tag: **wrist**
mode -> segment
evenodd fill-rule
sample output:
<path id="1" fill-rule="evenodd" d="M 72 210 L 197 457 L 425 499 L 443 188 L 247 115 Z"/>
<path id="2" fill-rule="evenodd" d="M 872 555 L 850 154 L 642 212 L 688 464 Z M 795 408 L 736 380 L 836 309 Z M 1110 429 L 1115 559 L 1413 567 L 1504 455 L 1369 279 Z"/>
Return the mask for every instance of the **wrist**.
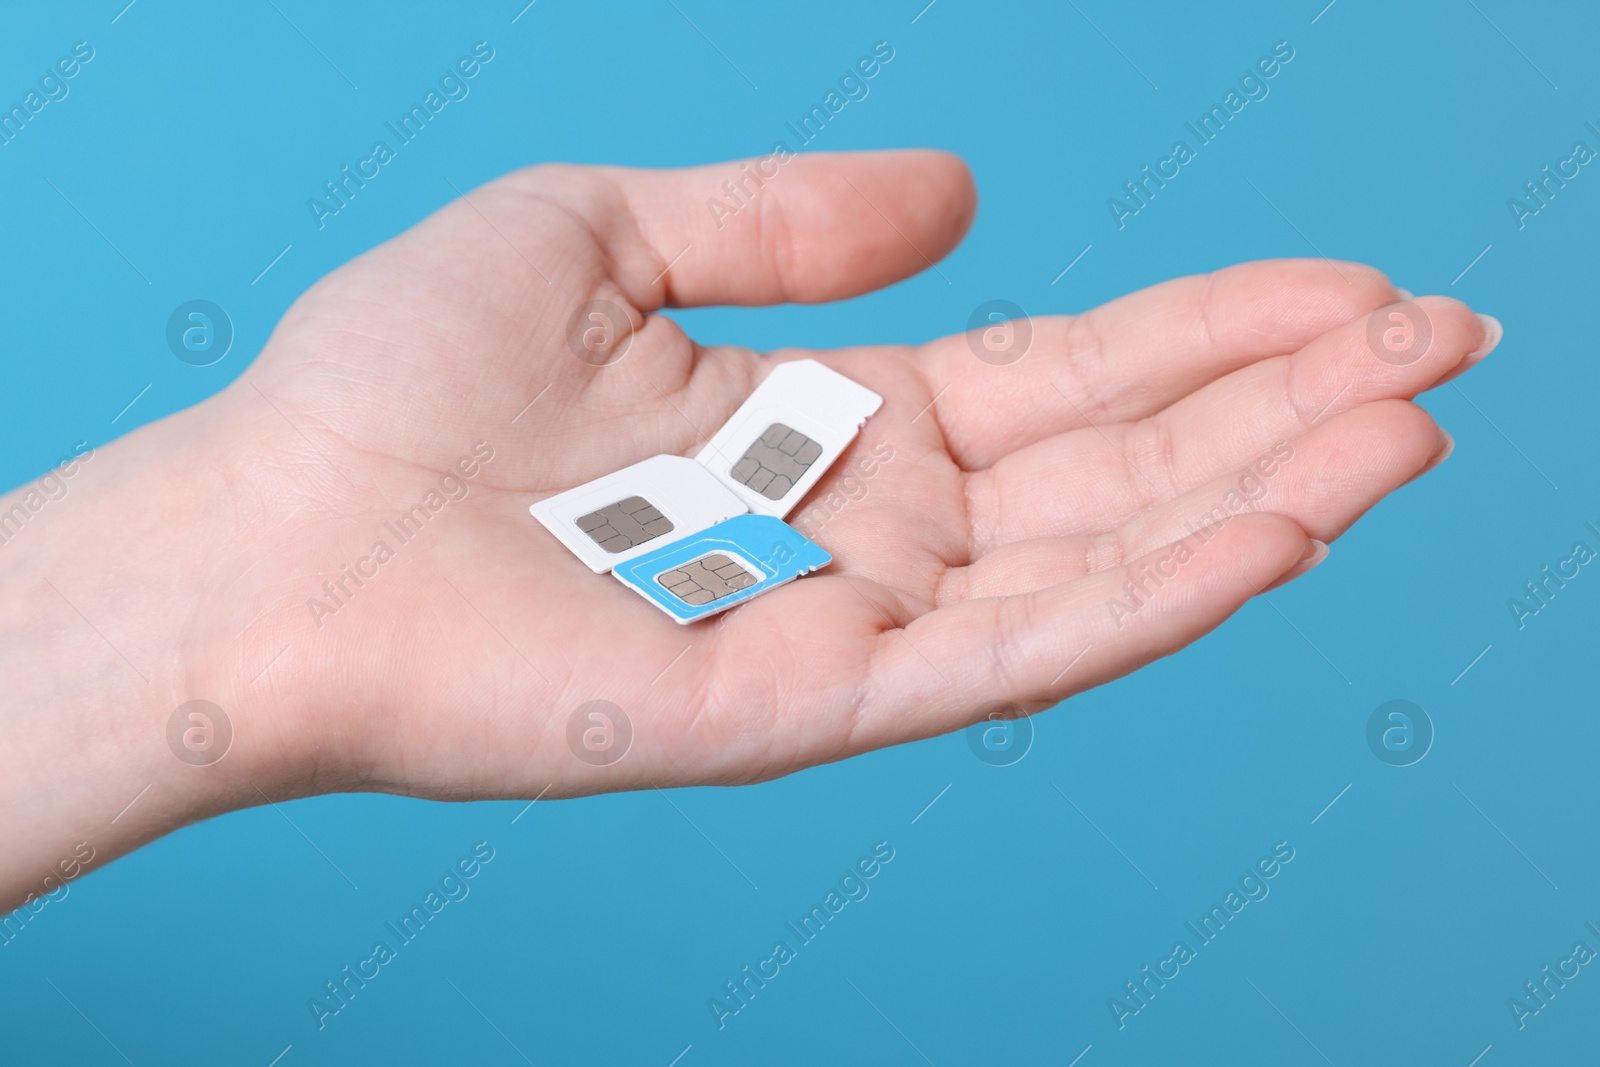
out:
<path id="1" fill-rule="evenodd" d="M 227 485 L 228 402 L 220 397 L 97 449 L 81 449 L 73 462 L 0 498 L 0 516 L 10 515 L 0 546 L 0 672 L 8 697 L 0 718 L 8 742 L 0 754 L 0 791 L 6 811 L 18 813 L 0 833 L 8 859 L 0 884 L 0 906 L 19 904 L 65 877 L 76 877 L 180 825 L 252 802 L 257 787 L 282 798 L 285 756 L 237 682 L 240 634 L 226 632 L 235 613 L 219 606 L 239 561 L 237 486 Z M 222 707 L 222 717 L 192 718 L 197 699 Z"/>

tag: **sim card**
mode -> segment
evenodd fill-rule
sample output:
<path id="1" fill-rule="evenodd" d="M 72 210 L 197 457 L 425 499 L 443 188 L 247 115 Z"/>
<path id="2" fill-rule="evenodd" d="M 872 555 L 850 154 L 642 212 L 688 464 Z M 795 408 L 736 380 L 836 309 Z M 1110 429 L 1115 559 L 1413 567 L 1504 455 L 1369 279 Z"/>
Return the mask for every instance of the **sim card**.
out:
<path id="1" fill-rule="evenodd" d="M 788 514 L 854 439 L 864 421 L 881 407 L 882 397 L 811 359 L 778 364 L 695 457 L 745 502 L 750 511 L 780 519 Z"/>
<path id="2" fill-rule="evenodd" d="M 744 514 L 615 566 L 613 576 L 635 590 L 681 625 L 696 621 L 738 605 L 831 562 L 831 555 L 781 520 L 763 515 Z"/>
<path id="3" fill-rule="evenodd" d="M 659 455 L 532 504 L 529 512 L 594 572 L 600 573 L 747 511 L 745 503 L 695 460 L 677 455 Z"/>

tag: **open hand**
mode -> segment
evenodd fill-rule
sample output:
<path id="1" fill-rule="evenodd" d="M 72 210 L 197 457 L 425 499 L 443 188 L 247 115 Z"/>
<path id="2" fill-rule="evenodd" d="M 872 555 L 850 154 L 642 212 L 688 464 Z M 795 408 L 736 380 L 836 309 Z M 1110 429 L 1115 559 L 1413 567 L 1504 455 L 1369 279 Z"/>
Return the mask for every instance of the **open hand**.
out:
<path id="1" fill-rule="evenodd" d="M 104 451 L 89 468 L 102 486 L 131 481 L 158 542 L 121 560 L 119 582 L 161 591 L 134 622 L 81 586 L 77 606 L 150 675 L 131 736 L 170 777 L 195 773 L 163 752 L 163 724 L 177 702 L 203 697 L 230 711 L 235 734 L 210 810 L 319 791 L 374 789 L 443 798 L 562 796 L 617 789 L 757 780 L 972 724 L 1002 705 L 1035 712 L 1187 645 L 1269 586 L 1307 570 L 1366 509 L 1446 456 L 1451 441 L 1410 398 L 1469 365 L 1498 340 L 1498 326 L 1449 298 L 1417 299 L 1433 334 L 1425 353 L 1380 360 L 1368 340 L 1368 316 L 1403 299 L 1379 272 L 1355 264 L 1289 260 L 1248 264 L 1156 286 L 1078 316 L 1037 318 L 996 336 L 1027 351 L 990 353 L 996 337 L 956 335 L 922 345 L 766 352 L 696 345 L 661 308 L 831 301 L 866 293 L 926 268 L 958 243 L 975 213 L 974 189 L 964 165 L 943 153 L 916 151 L 794 157 L 732 216 L 707 210 L 739 164 L 678 171 L 542 166 L 493 181 L 321 281 L 290 310 L 255 363 L 221 395 Z M 589 572 L 528 515 L 529 503 L 658 453 L 693 454 L 779 360 L 815 357 L 885 397 L 884 407 L 791 519 L 835 556 L 832 566 L 707 622 L 680 628 L 615 580 Z M 614 703 L 632 724 L 631 748 L 613 763 L 580 760 L 568 743 L 568 719 L 592 700 Z M 41 555 L 53 574 L 90 550 L 70 537 Z M 610 322 L 580 312 L 592 300 L 619 310 Z"/>

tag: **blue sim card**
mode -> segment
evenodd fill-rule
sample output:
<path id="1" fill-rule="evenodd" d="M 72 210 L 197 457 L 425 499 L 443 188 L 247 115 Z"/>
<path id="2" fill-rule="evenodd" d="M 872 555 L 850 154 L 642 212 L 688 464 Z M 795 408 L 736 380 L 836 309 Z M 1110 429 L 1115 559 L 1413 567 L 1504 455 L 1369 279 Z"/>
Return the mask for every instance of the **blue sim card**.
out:
<path id="1" fill-rule="evenodd" d="M 611 573 L 682 625 L 712 616 L 830 563 L 831 555 L 782 520 L 766 515 L 746 514 L 735 516 L 695 534 L 616 565 Z"/>

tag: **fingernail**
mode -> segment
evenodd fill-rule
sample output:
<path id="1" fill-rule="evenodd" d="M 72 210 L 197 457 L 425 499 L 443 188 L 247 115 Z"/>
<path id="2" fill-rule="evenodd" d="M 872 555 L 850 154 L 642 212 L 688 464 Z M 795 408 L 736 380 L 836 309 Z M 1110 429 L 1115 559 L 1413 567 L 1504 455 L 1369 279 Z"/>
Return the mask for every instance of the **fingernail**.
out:
<path id="1" fill-rule="evenodd" d="M 1444 440 L 1443 446 L 1425 468 L 1424 473 L 1435 468 L 1444 462 L 1453 453 L 1455 446 L 1455 439 L 1446 431 L 1441 430 L 1440 433 Z"/>
<path id="2" fill-rule="evenodd" d="M 1484 339 L 1478 348 L 1466 356 L 1462 362 L 1463 367 L 1470 366 L 1481 360 L 1496 348 L 1503 337 L 1503 327 L 1499 320 L 1492 316 L 1484 314 L 1478 314 L 1484 330 Z"/>
<path id="3" fill-rule="evenodd" d="M 1402 300 L 1409 300 L 1413 299 L 1415 294 L 1405 288 L 1396 287 L 1396 291 Z"/>
<path id="4" fill-rule="evenodd" d="M 1329 553 L 1329 545 L 1319 540 L 1310 539 L 1305 553 L 1297 564 L 1268 587 L 1266 591 L 1274 590 L 1292 581 L 1313 569 L 1326 559 Z"/>
<path id="5" fill-rule="evenodd" d="M 1447 432 L 1440 430 L 1440 434 L 1444 439 L 1444 443 L 1424 467 L 1403 484 L 1408 484 L 1422 477 L 1437 468 L 1453 453 L 1455 446 L 1454 438 Z"/>
<path id="6" fill-rule="evenodd" d="M 1503 337 L 1503 325 L 1493 316 L 1478 314 L 1485 336 L 1479 347 L 1464 357 L 1458 364 L 1427 388 L 1433 389 L 1452 381 L 1470 369 L 1492 352 L 1498 345 Z"/>

